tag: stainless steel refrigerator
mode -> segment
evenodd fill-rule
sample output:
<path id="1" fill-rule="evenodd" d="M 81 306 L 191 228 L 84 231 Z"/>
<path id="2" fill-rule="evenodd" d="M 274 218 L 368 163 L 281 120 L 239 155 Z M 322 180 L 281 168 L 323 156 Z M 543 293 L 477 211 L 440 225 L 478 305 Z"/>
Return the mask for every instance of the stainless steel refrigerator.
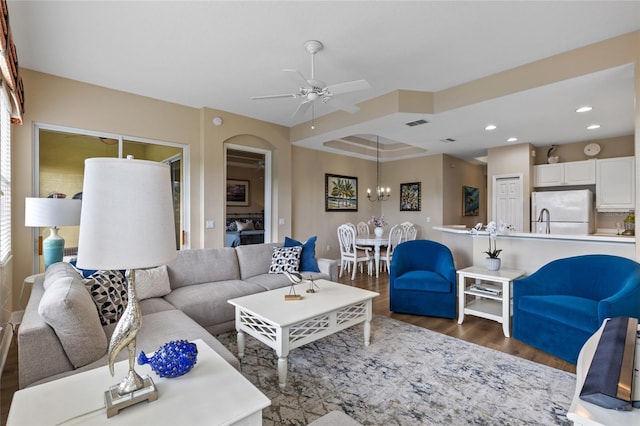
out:
<path id="1" fill-rule="evenodd" d="M 531 233 L 568 234 L 572 235 L 581 234 L 593 234 L 595 229 L 594 218 L 594 194 L 589 190 L 548 191 L 542 192 L 532 192 L 531 197 Z"/>

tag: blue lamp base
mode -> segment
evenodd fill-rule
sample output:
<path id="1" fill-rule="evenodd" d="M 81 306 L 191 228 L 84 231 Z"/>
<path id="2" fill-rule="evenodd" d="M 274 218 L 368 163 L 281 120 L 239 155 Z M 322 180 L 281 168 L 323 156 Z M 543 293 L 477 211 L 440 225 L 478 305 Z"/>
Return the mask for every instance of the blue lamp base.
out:
<path id="1" fill-rule="evenodd" d="M 64 252 L 64 246 L 65 240 L 58 235 L 58 227 L 50 227 L 50 234 L 47 238 L 43 240 L 43 251 L 44 263 L 45 271 L 53 263 L 61 262 L 63 258 Z"/>

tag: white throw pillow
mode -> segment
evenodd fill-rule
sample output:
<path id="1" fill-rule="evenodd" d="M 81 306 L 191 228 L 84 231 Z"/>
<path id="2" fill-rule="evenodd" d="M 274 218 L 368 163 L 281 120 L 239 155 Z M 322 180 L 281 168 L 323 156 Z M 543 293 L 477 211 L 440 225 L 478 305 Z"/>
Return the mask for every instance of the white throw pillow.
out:
<path id="1" fill-rule="evenodd" d="M 106 353 L 108 346 L 106 335 L 102 327 L 96 307 L 90 295 L 80 278 L 62 277 L 51 283 L 43 295 L 38 308 L 38 312 L 53 329 L 58 337 L 68 358 L 75 368 L 79 368 L 100 358 Z M 43 354 L 45 361 L 47 354 Z"/>
<path id="2" fill-rule="evenodd" d="M 248 220 L 247 222 L 242 222 L 236 221 L 236 227 L 238 231 L 252 230 L 256 230 L 254 224 L 252 220 Z"/>
<path id="3" fill-rule="evenodd" d="M 145 269 L 135 269 L 135 287 L 138 300 L 142 300 L 157 297 L 163 297 L 171 292 L 170 283 L 166 264 L 155 268 Z"/>

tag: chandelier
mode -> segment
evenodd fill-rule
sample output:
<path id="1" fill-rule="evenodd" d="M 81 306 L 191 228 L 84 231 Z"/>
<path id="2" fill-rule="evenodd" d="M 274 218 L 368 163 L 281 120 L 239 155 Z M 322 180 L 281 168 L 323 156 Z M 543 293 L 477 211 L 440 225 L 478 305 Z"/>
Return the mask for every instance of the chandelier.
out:
<path id="1" fill-rule="evenodd" d="M 380 185 L 380 178 L 379 143 L 379 136 L 376 136 L 376 192 L 372 196 L 371 189 L 367 188 L 367 197 L 371 202 L 380 201 L 387 201 L 390 197 L 390 189 L 388 186 L 386 189 Z"/>

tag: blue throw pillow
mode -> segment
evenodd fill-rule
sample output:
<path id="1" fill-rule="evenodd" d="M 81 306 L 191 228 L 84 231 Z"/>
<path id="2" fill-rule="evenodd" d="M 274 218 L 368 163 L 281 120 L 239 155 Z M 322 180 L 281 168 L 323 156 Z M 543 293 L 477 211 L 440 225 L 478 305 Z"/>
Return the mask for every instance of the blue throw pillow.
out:
<path id="1" fill-rule="evenodd" d="M 318 236 L 313 236 L 303 243 L 285 236 L 284 247 L 302 246 L 302 251 L 300 257 L 300 266 L 298 270 L 308 272 L 320 272 L 315 256 L 315 244 Z"/>

